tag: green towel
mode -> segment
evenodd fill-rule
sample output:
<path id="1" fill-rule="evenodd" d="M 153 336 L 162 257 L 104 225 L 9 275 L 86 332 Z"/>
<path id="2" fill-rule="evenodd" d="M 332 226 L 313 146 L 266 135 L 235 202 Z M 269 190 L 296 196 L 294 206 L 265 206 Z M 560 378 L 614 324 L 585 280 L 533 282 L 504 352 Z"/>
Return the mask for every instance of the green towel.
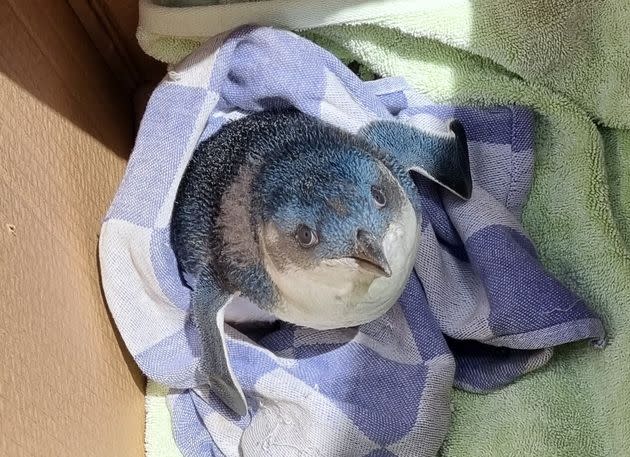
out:
<path id="1" fill-rule="evenodd" d="M 603 351 L 586 351 L 580 344 L 561 348 L 547 367 L 502 390 L 486 396 L 455 392 L 453 423 L 443 450 L 443 456 L 484 457 L 528 456 L 621 457 L 630 454 L 630 129 L 630 41 L 630 2 L 606 0 L 424 0 L 424 12 L 374 19 L 371 24 L 320 28 L 303 33 L 349 62 L 355 60 L 377 74 L 402 76 L 436 102 L 485 105 L 517 103 L 533 107 L 537 112 L 535 180 L 523 220 L 545 264 L 602 314 L 609 334 L 609 346 Z M 195 48 L 202 39 L 165 37 L 154 50 L 179 56 Z M 148 454 L 152 457 L 174 457 L 178 454 Z"/>
<path id="2" fill-rule="evenodd" d="M 145 427 L 145 451 L 147 457 L 183 457 L 174 440 L 173 436 L 170 412 L 167 405 L 166 398 L 168 388 L 149 380 L 147 383 L 145 399 L 146 420 Z"/>
<path id="3" fill-rule="evenodd" d="M 586 351 L 579 345 L 562 348 L 546 368 L 490 396 L 455 392 L 453 422 L 443 450 L 443 456 L 571 456 L 624 456 L 630 454 L 630 130 L 630 92 L 630 3 L 624 1 L 472 1 L 469 17 L 453 19 L 453 10 L 433 10 L 430 18 L 390 18 L 391 29 L 375 26 L 332 26 L 304 34 L 349 60 L 357 60 L 379 75 L 403 75 L 410 83 L 436 101 L 483 105 L 519 103 L 537 110 L 535 180 L 524 215 L 524 224 L 537 246 L 545 264 L 600 312 L 605 319 L 610 340 L 606 351 Z"/>

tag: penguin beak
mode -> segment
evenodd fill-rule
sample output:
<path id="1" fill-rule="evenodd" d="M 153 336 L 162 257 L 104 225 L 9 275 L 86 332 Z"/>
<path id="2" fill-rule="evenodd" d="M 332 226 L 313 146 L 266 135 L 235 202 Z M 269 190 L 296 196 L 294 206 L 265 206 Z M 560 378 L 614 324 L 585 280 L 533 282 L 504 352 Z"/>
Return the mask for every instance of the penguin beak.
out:
<path id="1" fill-rule="evenodd" d="M 381 246 L 377 239 L 370 233 L 363 230 L 358 230 L 354 252 L 351 256 L 358 262 L 360 267 L 373 272 L 380 276 L 391 277 L 391 269 L 388 263 Z"/>

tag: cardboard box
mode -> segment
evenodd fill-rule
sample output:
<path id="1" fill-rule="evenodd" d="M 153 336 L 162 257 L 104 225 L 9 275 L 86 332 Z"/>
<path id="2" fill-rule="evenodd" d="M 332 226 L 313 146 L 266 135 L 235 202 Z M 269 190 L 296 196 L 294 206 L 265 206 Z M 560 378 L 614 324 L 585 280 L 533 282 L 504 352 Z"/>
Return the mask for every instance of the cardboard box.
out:
<path id="1" fill-rule="evenodd" d="M 144 400 L 145 382 L 115 330 L 107 310 L 100 285 L 97 256 L 97 241 L 101 220 L 121 179 L 134 139 L 134 125 L 146 95 L 164 69 L 144 55 L 135 43 L 137 0 L 106 1 L 0 0 L 0 243 L 0 457 L 44 456 L 75 457 L 143 456 Z"/>

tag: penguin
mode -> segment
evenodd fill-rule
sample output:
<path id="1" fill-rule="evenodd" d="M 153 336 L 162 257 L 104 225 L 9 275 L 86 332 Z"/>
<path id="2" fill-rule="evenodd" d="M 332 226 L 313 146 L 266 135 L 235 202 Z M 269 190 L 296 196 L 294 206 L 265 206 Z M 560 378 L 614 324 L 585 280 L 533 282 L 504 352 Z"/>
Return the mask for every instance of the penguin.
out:
<path id="1" fill-rule="evenodd" d="M 396 121 L 375 121 L 354 135 L 293 108 L 256 113 L 228 123 L 196 147 L 179 184 L 171 219 L 171 244 L 183 276 L 192 290 L 191 313 L 202 339 L 201 371 L 213 390 L 233 411 L 242 416 L 248 412 L 244 396 L 231 370 L 222 337 L 227 303 L 241 294 L 255 307 L 253 318 L 268 321 L 278 320 L 321 330 L 362 325 L 383 315 L 394 305 L 402 293 L 415 262 L 422 215 L 418 192 L 411 175 L 416 174 L 426 177 L 463 199 L 471 197 L 472 185 L 465 132 L 459 120 L 450 121 L 451 134 L 430 134 Z"/>

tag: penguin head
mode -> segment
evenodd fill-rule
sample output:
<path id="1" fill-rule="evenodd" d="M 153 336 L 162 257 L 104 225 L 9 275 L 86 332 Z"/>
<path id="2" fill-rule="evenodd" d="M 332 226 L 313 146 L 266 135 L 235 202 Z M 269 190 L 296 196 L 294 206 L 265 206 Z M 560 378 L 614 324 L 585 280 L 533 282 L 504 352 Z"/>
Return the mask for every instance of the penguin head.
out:
<path id="1" fill-rule="evenodd" d="M 333 137 L 319 134 L 313 142 L 303 142 L 293 145 L 282 155 L 266 164 L 261 171 L 257 190 L 259 213 L 257 219 L 258 238 L 265 270 L 275 285 L 281 300 L 274 312 L 281 319 L 298 324 L 320 329 L 357 325 L 372 320 L 387 310 L 399 296 L 410 273 L 415 257 L 417 238 L 417 219 L 412 205 L 400 182 L 367 144 L 340 134 Z"/>

